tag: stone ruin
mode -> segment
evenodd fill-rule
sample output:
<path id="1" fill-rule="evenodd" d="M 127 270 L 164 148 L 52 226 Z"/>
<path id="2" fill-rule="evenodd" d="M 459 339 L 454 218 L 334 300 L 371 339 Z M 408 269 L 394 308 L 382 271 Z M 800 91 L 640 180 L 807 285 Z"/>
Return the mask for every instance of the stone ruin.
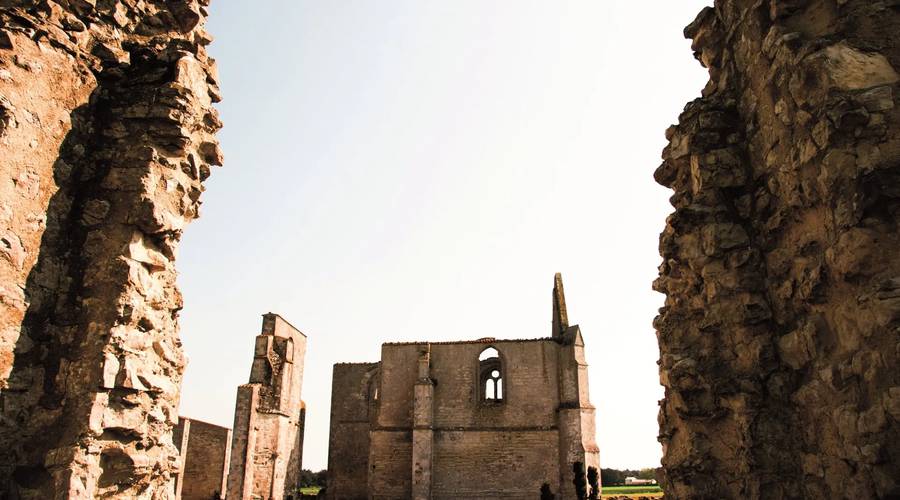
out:
<path id="1" fill-rule="evenodd" d="M 502 498 L 529 500 L 537 498 L 543 482 L 562 499 L 575 498 L 572 465 L 576 462 L 599 469 L 599 454 L 595 439 L 595 410 L 589 401 L 588 376 L 580 327 L 568 323 L 561 277 L 557 274 L 554 281 L 552 334 L 547 338 L 520 340 L 480 339 L 475 341 L 384 343 L 380 362 L 372 363 L 335 364 L 333 372 L 327 498 L 337 500 Z"/>
<path id="2" fill-rule="evenodd" d="M 213 134 L 222 126 L 212 103 L 219 100 L 215 65 L 204 49 L 212 37 L 204 30 L 207 0 L 0 0 L 0 275 L 0 499 L 85 498 L 171 498 L 179 458 L 173 439 L 184 360 L 177 330 L 177 314 L 183 303 L 175 284 L 175 251 L 185 225 L 197 216 L 202 183 L 223 158 Z"/>
<path id="3" fill-rule="evenodd" d="M 228 428 L 181 416 L 174 430 L 173 439 L 181 458 L 180 467 L 175 476 L 175 487 L 174 500 L 220 500 L 225 498 L 231 453 L 232 431 Z"/>
<path id="4" fill-rule="evenodd" d="M 671 498 L 900 498 L 900 371 L 900 257 L 897 225 L 900 214 L 900 111 L 897 106 L 900 8 L 896 0 L 719 0 L 686 29 L 700 62 L 710 70 L 709 84 L 667 133 L 670 142 L 655 178 L 673 191 L 674 208 L 659 242 L 663 260 L 655 287 L 667 297 L 656 323 L 661 353 L 660 376 L 667 393 L 660 410 L 660 439 L 665 449 L 660 479 Z M 176 326 L 181 299 L 175 285 L 175 249 L 186 224 L 197 216 L 202 183 L 223 159 L 213 134 L 222 126 L 212 105 L 219 100 L 215 66 L 204 50 L 212 39 L 203 28 L 208 0 L 0 0 L 0 289 L 0 499 L 91 498 L 172 498 L 182 463 L 173 439 L 184 360 Z M 421 366 L 420 402 L 445 390 L 427 383 L 444 361 L 438 350 L 467 349 L 469 344 L 434 348 L 422 358 L 420 346 L 385 348 L 385 353 L 412 351 L 401 372 Z M 442 491 L 440 464 L 416 463 L 416 491 Z M 442 450 L 426 420 L 416 430 L 417 453 Z M 388 429 L 372 439 L 389 439 Z"/>
<path id="5" fill-rule="evenodd" d="M 175 480 L 174 500 L 200 500 L 241 498 L 265 500 L 298 498 L 305 422 L 305 407 L 301 395 L 307 337 L 277 314 L 268 313 L 263 316 L 261 333 L 255 338 L 254 355 L 248 383 L 238 387 L 234 415 L 234 430 L 181 416 L 174 432 L 174 441 L 182 459 Z"/>
<path id="6" fill-rule="evenodd" d="M 900 62 L 900 2 L 867 0 L 731 0 L 705 9 L 685 31 L 700 62 L 709 69 L 710 79 L 700 98 L 688 104 L 678 124 L 667 131 L 669 142 L 655 180 L 675 191 L 671 201 L 675 208 L 659 241 L 663 261 L 655 288 L 667 296 L 656 323 L 661 353 L 660 374 L 666 393 L 659 412 L 660 440 L 664 447 L 661 480 L 668 497 L 701 499 L 900 498 L 900 231 L 900 108 L 896 107 Z"/>
<path id="7" fill-rule="evenodd" d="M 301 393 L 306 345 L 306 336 L 276 314 L 269 313 L 263 316 L 262 333 L 256 337 L 254 356 L 249 383 L 238 387 L 234 421 L 234 436 L 231 446 L 231 460 L 227 483 L 227 498 L 262 499 L 290 498 L 299 487 L 305 417 L 305 406 L 301 399 Z"/>

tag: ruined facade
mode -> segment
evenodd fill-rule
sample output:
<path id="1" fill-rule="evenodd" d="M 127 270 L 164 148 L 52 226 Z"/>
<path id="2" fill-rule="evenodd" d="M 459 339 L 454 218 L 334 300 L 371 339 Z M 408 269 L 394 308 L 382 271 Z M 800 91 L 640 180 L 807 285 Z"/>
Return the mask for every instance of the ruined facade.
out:
<path id="1" fill-rule="evenodd" d="M 710 79 L 701 97 L 687 106 L 677 125 L 669 129 L 663 164 L 655 173 L 656 181 L 675 190 L 671 200 L 675 208 L 659 241 L 663 261 L 655 288 L 668 296 L 656 322 L 661 352 L 660 374 L 667 393 L 660 409 L 660 440 L 664 447 L 662 480 L 668 496 L 676 498 L 734 499 L 829 498 L 900 498 L 900 284 L 900 109 L 896 104 L 900 63 L 900 13 L 897 2 L 862 0 L 732 0 L 704 10 L 686 31 L 700 62 L 709 69 Z"/>
<path id="2" fill-rule="evenodd" d="M 228 475 L 227 498 L 271 500 L 296 498 L 299 486 L 305 418 L 305 408 L 301 399 L 301 393 L 306 345 L 306 336 L 276 314 L 268 313 L 263 316 L 261 334 L 256 337 L 249 383 L 238 387 L 235 410 L 230 468 Z"/>
<path id="3" fill-rule="evenodd" d="M 548 483 L 559 498 L 574 498 L 572 464 L 577 461 L 599 468 L 598 450 L 595 442 L 594 407 L 590 404 L 583 338 L 577 325 L 569 327 L 561 279 L 557 274 L 553 291 L 553 316 L 552 337 L 527 340 L 502 340 L 487 338 L 474 341 L 449 342 L 385 343 L 379 363 L 334 365 L 328 469 L 328 497 L 338 500 L 365 499 L 442 499 L 485 498 L 534 499 L 543 483 Z"/>
<path id="4" fill-rule="evenodd" d="M 184 361 L 175 323 L 182 300 L 175 286 L 175 250 L 185 225 L 197 216 L 202 182 L 223 159 L 213 135 L 221 127 L 212 103 L 219 100 L 214 63 L 204 49 L 211 39 L 203 27 L 208 0 L 0 0 L 0 432 L 0 498 L 171 498 L 174 475 L 180 464 L 172 437 Z"/>
<path id="5" fill-rule="evenodd" d="M 175 491 L 174 500 L 217 500 L 225 498 L 227 476 L 229 467 L 232 436 L 231 429 L 184 417 L 180 417 L 174 432 L 173 439 L 181 458 L 181 466 L 175 478 Z"/>
<path id="6" fill-rule="evenodd" d="M 301 393 L 307 337 L 276 314 L 264 314 L 261 332 L 254 340 L 254 354 L 249 382 L 238 387 L 235 406 L 234 430 L 181 416 L 174 432 L 174 442 L 181 455 L 181 466 L 176 476 L 174 500 L 207 500 L 218 498 L 277 500 L 298 498 L 305 419 L 305 406 L 301 399 Z"/>

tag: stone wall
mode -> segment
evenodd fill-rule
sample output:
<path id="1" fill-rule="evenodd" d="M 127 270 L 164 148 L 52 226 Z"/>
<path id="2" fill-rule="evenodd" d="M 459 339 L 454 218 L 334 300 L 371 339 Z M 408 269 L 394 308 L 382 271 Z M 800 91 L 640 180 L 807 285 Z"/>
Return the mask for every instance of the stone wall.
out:
<path id="1" fill-rule="evenodd" d="M 417 375 L 417 361 L 422 350 L 430 348 L 430 378 L 434 380 L 433 417 L 432 494 L 434 498 L 482 498 L 500 495 L 504 498 L 535 498 L 542 483 L 547 482 L 557 494 L 571 489 L 571 466 L 560 467 L 560 352 L 565 348 L 553 339 L 527 341 L 464 342 L 431 344 L 385 344 L 382 349 L 381 390 L 376 421 L 372 427 L 369 472 L 369 492 L 376 498 L 408 497 L 410 493 L 413 452 L 413 406 Z M 502 404 L 490 405 L 481 404 L 476 396 L 479 353 L 491 345 L 497 349 L 503 361 L 504 400 Z M 584 448 L 578 445 L 582 449 L 580 460 L 584 461 Z"/>
<path id="2" fill-rule="evenodd" d="M 537 498 L 542 483 L 547 482 L 558 498 L 573 498 L 567 495 L 560 496 L 559 481 L 564 480 L 572 481 L 571 470 L 568 475 L 563 475 L 558 460 L 559 433 L 557 429 L 525 428 L 521 429 L 443 430 L 434 434 L 434 475 L 432 497 L 436 500 L 451 500 L 461 498 L 495 498 L 533 500 Z"/>
<path id="3" fill-rule="evenodd" d="M 182 460 L 182 466 L 176 481 L 174 500 L 208 500 L 225 498 L 226 482 L 230 459 L 231 429 L 188 418 L 180 417 L 179 422 L 174 431 L 174 441 Z"/>
<path id="4" fill-rule="evenodd" d="M 301 399 L 301 394 L 306 346 L 306 336 L 276 314 L 268 313 L 263 316 L 261 332 L 255 339 L 253 361 L 250 372 L 249 383 L 238 387 L 235 409 L 231 457 L 228 475 L 227 496 L 231 498 L 257 498 L 263 500 L 279 500 L 286 497 L 295 498 L 298 492 L 302 459 L 302 448 L 305 414 L 305 407 Z"/>
<path id="5" fill-rule="evenodd" d="M 370 445 L 369 439 L 370 423 L 375 417 L 379 363 L 341 363 L 333 366 L 328 462 L 327 491 L 336 493 L 330 498 L 340 498 L 344 500 L 366 500 L 367 494 L 368 460 Z"/>
<path id="6" fill-rule="evenodd" d="M 700 98 L 688 104 L 677 125 L 666 131 L 669 142 L 655 180 L 675 191 L 671 201 L 675 208 L 659 241 L 663 261 L 655 288 L 668 296 L 656 322 L 661 352 L 660 376 L 667 393 L 660 409 L 660 439 L 664 447 L 662 480 L 668 495 L 677 498 L 896 498 L 900 493 L 900 374 L 897 369 L 900 352 L 900 231 L 900 111 L 896 104 L 900 46 L 900 11 L 896 2 L 861 0 L 732 0 L 704 10 L 686 30 L 700 63 L 709 69 L 710 79 Z"/>
<path id="7" fill-rule="evenodd" d="M 380 363 L 342 364 L 334 365 L 329 453 L 328 498 L 339 500 L 412 498 L 421 499 L 537 498 L 542 483 L 548 483 L 559 498 L 574 498 L 572 463 L 577 461 L 599 468 L 599 453 L 595 441 L 594 407 L 590 403 L 583 340 L 578 326 L 569 326 L 560 276 L 555 276 L 552 338 L 517 340 L 482 339 L 473 341 L 383 344 Z M 487 374 L 495 371 L 502 380 L 502 398 L 487 398 L 483 388 Z"/>
<path id="8" fill-rule="evenodd" d="M 175 251 L 185 225 L 197 215 L 202 182 L 223 159 L 212 134 L 221 126 L 212 104 L 219 99 L 214 66 L 204 48 L 212 40 L 203 28 L 208 0 L 0 0 L 0 498 L 166 497 L 172 493 L 171 478 L 179 463 L 172 437 L 184 361 L 175 323 L 182 302 L 175 285 Z"/>

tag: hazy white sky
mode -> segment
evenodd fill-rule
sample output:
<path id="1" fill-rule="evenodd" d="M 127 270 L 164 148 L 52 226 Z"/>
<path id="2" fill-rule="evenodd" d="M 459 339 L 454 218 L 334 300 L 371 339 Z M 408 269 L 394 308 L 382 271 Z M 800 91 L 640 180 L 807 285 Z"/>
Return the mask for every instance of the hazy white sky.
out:
<path id="1" fill-rule="evenodd" d="M 585 338 L 602 465 L 615 468 L 657 466 L 661 452 L 657 442 L 658 352 L 651 322 L 663 297 L 650 290 L 659 262 L 657 239 L 669 212 L 668 191 L 652 182 L 667 128 L 706 82 L 706 73 L 694 59 L 681 30 L 709 0 L 571 0 L 337 0 L 262 2 L 219 0 L 212 3 L 210 23 L 225 101 L 218 105 L 226 126 L 220 135 L 227 163 L 208 180 L 201 219 L 187 230 L 179 261 L 185 303 L 180 332 L 189 358 L 180 413 L 231 427 L 236 386 L 247 381 L 262 312 L 278 312 L 309 336 L 303 393 L 308 408 L 303 467 L 315 470 L 326 467 L 332 364 L 339 361 L 378 361 L 382 341 L 541 337 L 550 335 L 552 273 L 563 272 L 571 323 L 579 323 Z"/>

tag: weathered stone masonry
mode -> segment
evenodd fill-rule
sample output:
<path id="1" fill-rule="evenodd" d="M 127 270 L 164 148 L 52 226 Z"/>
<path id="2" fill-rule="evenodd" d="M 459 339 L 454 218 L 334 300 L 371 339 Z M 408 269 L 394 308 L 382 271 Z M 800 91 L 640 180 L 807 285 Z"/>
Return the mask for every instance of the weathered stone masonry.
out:
<path id="1" fill-rule="evenodd" d="M 900 108 L 896 107 L 900 61 L 900 4 L 895 1 L 847 0 L 731 0 L 706 8 L 686 30 L 697 56 L 711 75 L 702 97 L 691 103 L 667 134 L 670 143 L 654 178 L 674 191 L 671 201 L 675 208 L 659 241 L 663 261 L 655 288 L 668 296 L 656 323 L 661 351 L 660 374 L 667 393 L 660 410 L 660 439 L 664 447 L 662 483 L 673 498 L 900 498 L 900 340 L 900 231 Z"/>
<path id="2" fill-rule="evenodd" d="M 203 28 L 208 0 L 0 0 L 0 498 L 169 498 L 173 492 L 171 479 L 180 462 L 172 438 L 184 361 L 175 323 L 182 302 L 175 285 L 174 259 L 182 230 L 197 214 L 202 182 L 223 159 L 213 135 L 221 125 L 211 104 L 219 99 L 214 66 L 204 48 L 212 40 Z"/>
<path id="3" fill-rule="evenodd" d="M 559 275 L 555 280 L 552 337 L 526 340 L 503 340 L 488 338 L 472 341 L 428 343 L 384 343 L 380 363 L 339 364 L 334 367 L 329 450 L 328 498 L 339 500 L 372 499 L 482 499 L 487 498 L 536 499 L 542 483 L 547 482 L 559 498 L 574 498 L 572 464 L 577 461 L 599 468 L 599 455 L 595 440 L 594 408 L 590 403 L 583 341 L 579 327 L 568 323 Z"/>
<path id="4" fill-rule="evenodd" d="M 231 460 L 228 475 L 227 498 L 268 500 L 291 499 L 297 495 L 299 487 L 305 419 L 305 406 L 301 399 L 307 337 L 277 314 L 268 313 L 263 316 L 261 332 L 255 339 L 254 356 L 248 383 L 238 387 L 235 408 Z"/>
<path id="5" fill-rule="evenodd" d="M 267 500 L 294 499 L 299 495 L 303 440 L 305 425 L 305 405 L 301 399 L 306 343 L 306 337 L 277 314 L 268 313 L 263 316 L 261 332 L 254 340 L 254 354 L 248 383 L 238 387 L 234 415 L 234 430 L 182 417 L 174 431 L 174 442 L 181 455 L 181 467 L 176 478 L 174 500 L 205 500 L 226 498 Z"/>
<path id="6" fill-rule="evenodd" d="M 225 498 L 231 448 L 232 434 L 231 429 L 184 417 L 180 417 L 173 433 L 173 441 L 179 452 L 181 459 L 181 466 L 175 480 L 175 492 L 173 500 L 217 500 Z"/>

